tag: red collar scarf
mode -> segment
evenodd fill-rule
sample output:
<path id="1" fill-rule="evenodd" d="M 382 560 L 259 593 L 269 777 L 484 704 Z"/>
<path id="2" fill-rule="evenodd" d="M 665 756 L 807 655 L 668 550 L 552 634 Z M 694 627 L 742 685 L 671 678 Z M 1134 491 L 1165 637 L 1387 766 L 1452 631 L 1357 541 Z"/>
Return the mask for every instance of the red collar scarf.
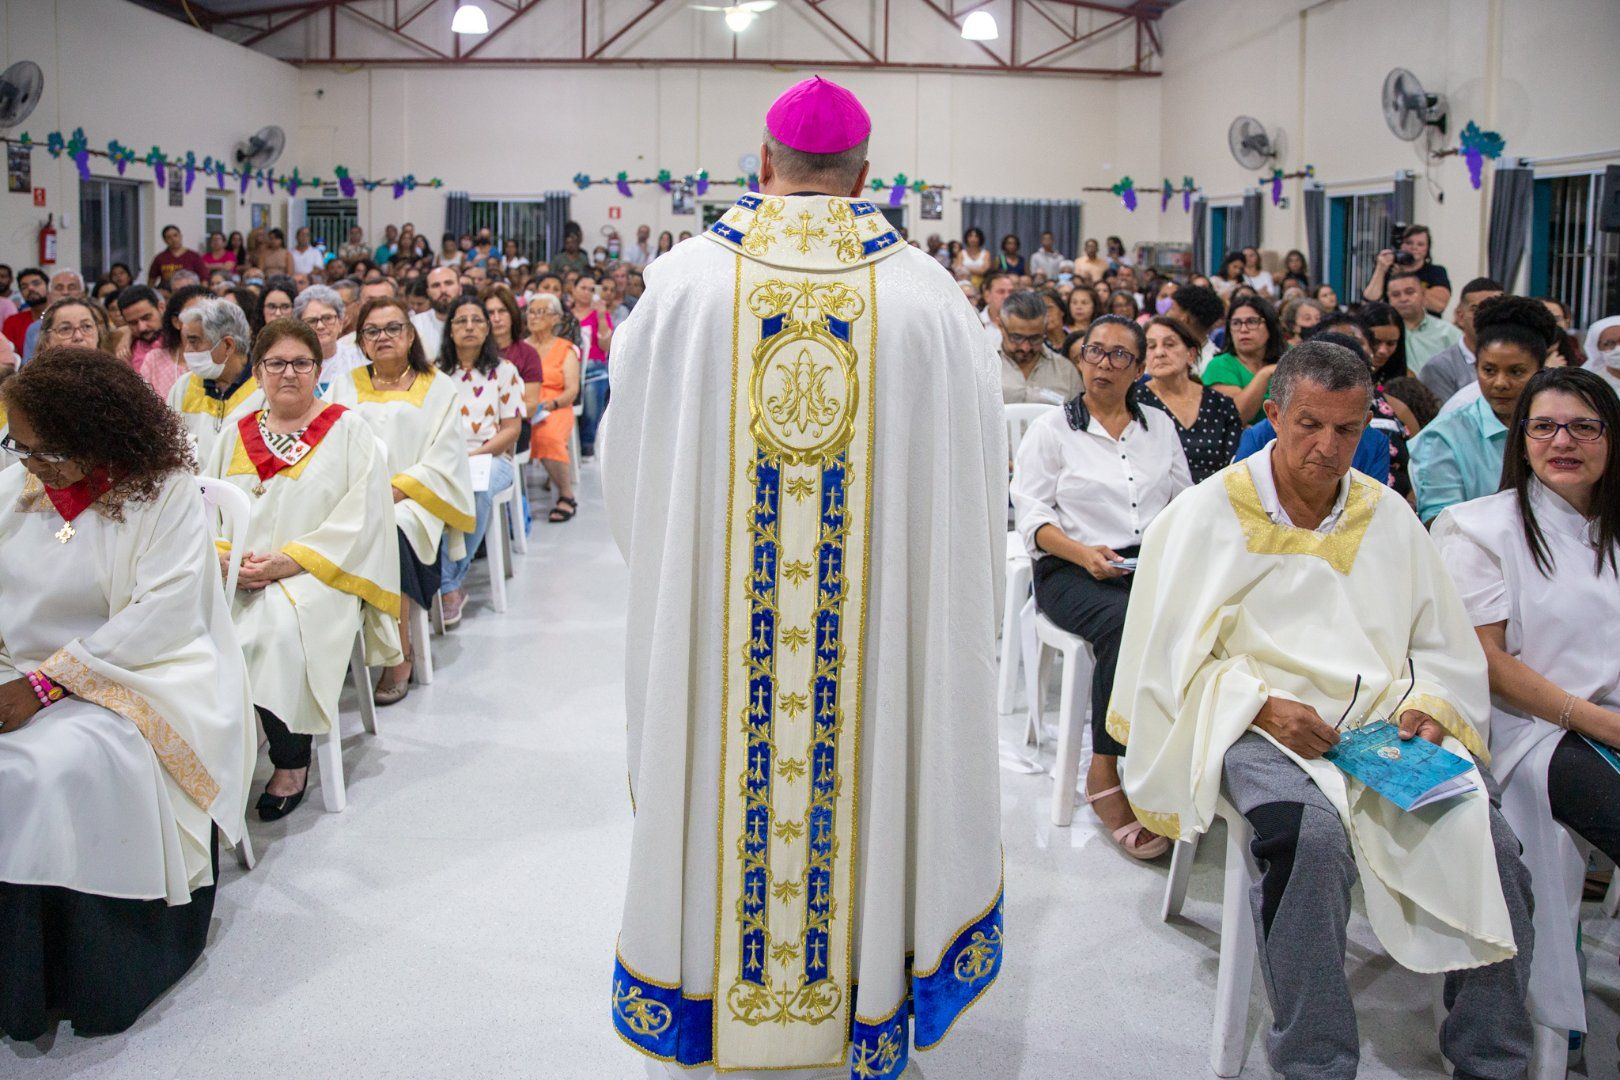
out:
<path id="1" fill-rule="evenodd" d="M 238 423 L 239 434 L 245 450 L 257 473 L 259 488 L 283 470 L 298 462 L 289 463 L 274 454 L 266 444 L 259 426 L 259 411 L 242 416 Z M 312 451 L 346 410 L 343 405 L 330 404 L 313 419 L 299 439 Z M 307 451 L 298 461 L 307 458 Z"/>
<path id="2" fill-rule="evenodd" d="M 80 480 L 66 487 L 56 488 L 44 485 L 46 495 L 64 521 L 70 523 L 92 505 L 112 488 L 113 482 L 106 466 L 98 466 Z"/>

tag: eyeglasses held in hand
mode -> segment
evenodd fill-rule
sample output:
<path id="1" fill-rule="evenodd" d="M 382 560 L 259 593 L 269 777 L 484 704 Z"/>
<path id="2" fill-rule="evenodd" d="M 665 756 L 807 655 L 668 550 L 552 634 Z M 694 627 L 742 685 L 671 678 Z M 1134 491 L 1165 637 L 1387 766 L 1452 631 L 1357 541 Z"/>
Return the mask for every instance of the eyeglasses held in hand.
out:
<path id="1" fill-rule="evenodd" d="M 34 450 L 18 442 L 9 433 L 0 438 L 0 448 L 22 460 L 33 459 L 49 464 L 59 464 L 69 460 L 68 455 Z"/>
<path id="2" fill-rule="evenodd" d="M 294 359 L 274 359 L 261 361 L 261 365 L 267 374 L 279 376 L 285 374 L 289 368 L 298 375 L 307 375 L 314 371 L 316 366 L 316 361 L 309 358 L 298 358 Z"/>
<path id="3" fill-rule="evenodd" d="M 1401 707 L 1415 686 L 1415 661 L 1409 657 L 1409 685 L 1387 717 L 1381 718 L 1386 722 L 1398 727 Z M 1340 720 L 1333 726 L 1336 731 L 1341 729 L 1354 707 L 1363 678 L 1357 674 L 1351 700 Z"/>
<path id="4" fill-rule="evenodd" d="M 1116 369 L 1125 369 L 1138 363 L 1138 356 L 1123 347 L 1116 347 L 1111 350 L 1096 344 L 1087 344 L 1082 347 L 1079 354 L 1080 358 L 1090 364 Z"/>
<path id="5" fill-rule="evenodd" d="M 1527 437 L 1538 441 L 1547 441 L 1555 438 L 1560 430 L 1567 431 L 1571 438 L 1583 442 L 1592 442 L 1603 438 L 1607 426 L 1605 421 L 1591 418 L 1580 418 L 1562 424 L 1549 418 L 1533 417 L 1521 421 L 1521 427 Z"/>
<path id="6" fill-rule="evenodd" d="M 401 322 L 392 322 L 381 325 L 368 325 L 360 331 L 360 335 L 364 340 L 373 341 L 386 337 L 391 339 L 400 337 L 405 329 L 405 324 Z"/>

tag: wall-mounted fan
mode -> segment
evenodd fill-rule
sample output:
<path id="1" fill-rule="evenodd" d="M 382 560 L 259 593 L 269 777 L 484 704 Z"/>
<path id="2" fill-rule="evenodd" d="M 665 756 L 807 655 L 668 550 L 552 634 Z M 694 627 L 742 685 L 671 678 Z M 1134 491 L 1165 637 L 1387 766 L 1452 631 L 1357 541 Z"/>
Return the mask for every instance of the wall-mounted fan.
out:
<path id="1" fill-rule="evenodd" d="M 1427 127 L 1434 126 L 1444 135 L 1446 128 L 1447 104 L 1444 95 L 1426 93 L 1417 77 L 1405 68 L 1394 68 L 1387 76 L 1381 92 L 1381 106 L 1385 120 L 1393 134 L 1405 141 L 1414 141 L 1422 135 Z"/>
<path id="2" fill-rule="evenodd" d="M 35 62 L 17 61 L 0 74 L 0 130 L 20 125 L 37 106 L 43 92 L 43 78 L 41 69 Z"/>
<path id="3" fill-rule="evenodd" d="M 1229 148 L 1235 160 L 1246 170 L 1257 171 L 1281 156 L 1280 144 L 1281 132 L 1269 136 L 1260 121 L 1250 116 L 1240 115 L 1233 120 L 1228 131 Z"/>
<path id="4" fill-rule="evenodd" d="M 234 153 L 237 168 L 252 170 L 267 168 L 278 160 L 285 148 L 286 137 L 283 129 L 275 125 L 268 125 L 236 145 Z"/>
<path id="5" fill-rule="evenodd" d="M 746 29 L 758 15 L 776 6 L 777 0 L 746 0 L 746 2 L 725 6 L 713 6 L 697 4 L 688 5 L 694 10 L 723 13 L 726 24 L 733 32 L 740 32 Z"/>

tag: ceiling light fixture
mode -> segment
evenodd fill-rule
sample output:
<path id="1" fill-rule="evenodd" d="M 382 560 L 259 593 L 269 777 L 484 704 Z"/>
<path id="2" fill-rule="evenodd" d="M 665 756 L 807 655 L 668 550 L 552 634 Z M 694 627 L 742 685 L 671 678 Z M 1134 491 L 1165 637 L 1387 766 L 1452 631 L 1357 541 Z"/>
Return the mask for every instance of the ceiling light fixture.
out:
<path id="1" fill-rule="evenodd" d="M 451 26 L 453 33 L 465 35 L 481 35 L 489 33 L 489 25 L 485 12 L 474 3 L 460 3 L 454 14 Z"/>
<path id="2" fill-rule="evenodd" d="M 756 17 L 753 11 L 740 8 L 734 8 L 726 11 L 724 18 L 726 25 L 734 32 L 739 33 L 747 29 L 752 23 Z"/>
<path id="3" fill-rule="evenodd" d="M 964 39 L 972 41 L 998 40 L 999 32 L 995 19 L 988 11 L 979 10 L 970 13 L 962 25 L 961 35 Z"/>

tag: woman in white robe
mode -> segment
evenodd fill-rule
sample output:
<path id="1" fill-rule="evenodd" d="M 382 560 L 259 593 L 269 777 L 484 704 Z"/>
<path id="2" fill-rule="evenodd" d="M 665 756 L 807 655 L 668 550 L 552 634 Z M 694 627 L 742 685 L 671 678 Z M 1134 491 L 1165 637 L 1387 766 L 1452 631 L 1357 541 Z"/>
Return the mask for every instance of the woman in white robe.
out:
<path id="1" fill-rule="evenodd" d="M 463 536 L 476 525 L 471 473 L 457 394 L 448 381 L 427 360 L 403 303 L 391 297 L 368 299 L 359 312 L 357 337 L 369 362 L 338 377 L 329 389 L 330 400 L 359 412 L 387 448 L 387 465 L 399 536 L 399 575 L 402 604 L 400 631 L 404 661 L 386 671 L 375 693 L 377 705 L 391 705 L 406 696 L 411 666 L 408 604 L 428 606 L 440 589 L 439 544 L 448 531 L 448 552 L 457 559 L 466 551 Z"/>
<path id="2" fill-rule="evenodd" d="M 166 400 L 195 442 L 197 463 L 207 462 L 220 435 L 241 415 L 263 406 L 263 396 L 252 376 L 249 358 L 253 338 L 244 312 L 233 301 L 212 298 L 186 307 L 180 314 L 184 358 L 191 374 L 175 382 Z"/>
<path id="3" fill-rule="evenodd" d="M 189 968 L 204 947 L 212 909 L 216 828 L 228 845 L 239 841 L 255 743 L 244 667 L 225 601 L 183 430 L 127 364 L 91 350 L 57 350 L 39 357 L 0 389 L 12 425 L 7 446 L 24 461 L 0 473 L 0 799 L 7 828 L 0 832 L 0 1030 L 17 1039 L 36 1039 L 50 1031 L 49 1013 L 64 1015 L 81 1034 L 122 1030 Z"/>
<path id="4" fill-rule="evenodd" d="M 275 770 L 256 808 L 267 822 L 288 815 L 304 797 L 313 736 L 331 731 L 356 632 L 364 625 L 368 660 L 373 665 L 398 664 L 399 572 L 394 514 L 380 447 L 371 428 L 358 414 L 315 397 L 322 346 L 314 330 L 303 322 L 283 319 L 268 324 L 257 337 L 252 365 L 256 381 L 265 388 L 267 407 L 245 415 L 218 442 L 204 473 L 241 487 L 253 504 L 232 613 L 247 661 L 253 693 Z M 222 560 L 230 545 L 219 540 Z"/>
<path id="5" fill-rule="evenodd" d="M 1620 861 L 1620 775 L 1588 740 L 1620 748 L 1620 657 L 1609 634 L 1620 625 L 1620 444 L 1620 402 L 1602 378 L 1587 369 L 1552 368 L 1534 375 L 1520 400 L 1508 432 L 1503 491 L 1447 509 L 1432 530 L 1487 654 L 1492 694 L 1490 748 L 1502 793 L 1502 811 L 1522 842 L 1533 885 L 1535 937 L 1528 1006 L 1536 1022 L 1561 1032 L 1587 1030 L 1576 936 L 1585 863 L 1569 832 Z"/>

